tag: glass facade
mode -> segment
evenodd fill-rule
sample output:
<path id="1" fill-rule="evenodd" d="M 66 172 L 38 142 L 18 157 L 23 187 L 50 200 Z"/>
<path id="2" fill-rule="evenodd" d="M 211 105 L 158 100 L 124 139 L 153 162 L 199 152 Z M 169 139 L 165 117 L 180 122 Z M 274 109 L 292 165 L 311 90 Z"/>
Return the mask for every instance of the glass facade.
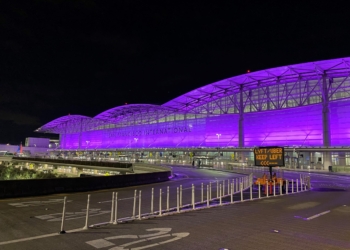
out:
<path id="1" fill-rule="evenodd" d="M 346 146 L 350 145 L 350 82 L 349 78 L 350 66 L 350 57 L 330 60 L 287 66 L 250 73 L 234 77 L 207 85 L 176 98 L 162 105 L 140 104 L 125 105 L 108 110 L 92 118 L 79 115 L 61 117 L 41 127 L 36 131 L 60 134 L 59 149 L 113 149 L 136 148 L 144 149 L 159 148 L 192 148 L 205 147 L 209 148 L 250 147 L 275 145 L 290 147 L 313 147 Z M 337 161 L 334 157 L 330 157 L 328 161 Z"/>

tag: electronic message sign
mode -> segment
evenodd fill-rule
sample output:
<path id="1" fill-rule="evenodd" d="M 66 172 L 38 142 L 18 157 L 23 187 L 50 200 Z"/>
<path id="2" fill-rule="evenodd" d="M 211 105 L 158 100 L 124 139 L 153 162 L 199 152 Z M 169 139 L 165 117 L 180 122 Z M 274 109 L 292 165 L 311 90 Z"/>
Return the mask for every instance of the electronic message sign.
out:
<path id="1" fill-rule="evenodd" d="M 255 166 L 264 166 L 268 167 L 279 166 L 284 166 L 284 148 L 282 147 L 272 146 L 274 147 L 262 147 L 254 148 L 254 156 Z"/>

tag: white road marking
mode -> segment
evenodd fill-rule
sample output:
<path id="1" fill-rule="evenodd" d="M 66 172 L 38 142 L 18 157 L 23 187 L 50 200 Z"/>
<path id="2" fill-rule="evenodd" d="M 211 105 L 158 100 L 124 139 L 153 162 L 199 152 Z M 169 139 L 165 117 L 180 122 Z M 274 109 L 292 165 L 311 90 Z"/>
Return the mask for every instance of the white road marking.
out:
<path id="1" fill-rule="evenodd" d="M 8 205 L 18 207 L 24 207 L 35 206 L 39 206 L 55 204 L 63 203 L 63 199 L 51 199 L 47 201 L 31 201 L 27 202 L 13 203 L 8 203 Z M 72 200 L 67 200 L 67 202 L 72 202 Z"/>
<path id="2" fill-rule="evenodd" d="M 311 220 L 318 217 L 328 213 L 331 211 L 329 210 L 325 211 L 320 213 L 307 218 L 304 220 Z"/>
<path id="3" fill-rule="evenodd" d="M 0 245 L 5 245 L 15 243 L 27 241 L 38 239 L 50 237 L 57 236 L 61 235 L 58 233 L 52 233 L 50 234 L 42 235 L 31 237 L 25 238 L 14 240 L 7 241 L 3 242 L 0 242 Z M 86 229 L 80 228 L 76 229 L 72 229 L 74 230 L 65 231 L 68 233 L 77 232 L 85 230 Z"/>
<path id="4" fill-rule="evenodd" d="M 176 233 L 170 234 L 171 228 L 152 228 L 145 230 L 150 232 L 153 231 L 158 231 L 154 233 L 142 235 L 121 235 L 104 238 L 86 242 L 88 244 L 98 249 L 106 247 L 115 246 L 108 250 L 139 250 L 153 247 L 172 242 L 188 236 L 189 234 L 188 232 Z M 134 248 L 128 248 L 132 245 L 150 241 L 157 239 L 168 237 L 172 237 L 176 237 L 171 239 L 156 243 Z M 135 241 L 130 242 L 117 246 L 113 243 L 108 240 L 116 240 L 118 239 L 140 239 Z"/>
<path id="5" fill-rule="evenodd" d="M 88 244 L 98 249 L 101 248 L 112 246 L 116 245 L 115 244 L 103 239 L 97 239 L 99 240 L 95 240 L 86 242 Z"/>
<path id="6" fill-rule="evenodd" d="M 122 239 L 138 239 L 138 236 L 136 235 L 118 235 L 120 236 L 115 236 L 104 238 L 107 240 Z"/>
<path id="7" fill-rule="evenodd" d="M 148 234 L 142 235 L 138 235 L 139 238 L 143 238 L 156 236 L 164 234 L 169 232 L 173 229 L 169 228 L 151 228 L 153 229 L 148 229 L 145 231 L 158 231 L 158 233 Z M 104 238 L 108 240 L 119 239 L 131 236 L 136 236 L 134 235 L 122 235 L 120 236 L 115 236 L 106 238 Z M 137 239 L 137 236 L 136 237 Z"/>
<path id="8" fill-rule="evenodd" d="M 62 217 L 62 213 L 56 213 L 52 214 L 35 216 L 35 218 L 43 220 L 47 220 L 48 222 L 61 221 Z M 82 212 L 66 212 L 65 216 L 65 220 L 73 220 L 77 219 L 86 218 L 86 209 L 82 209 Z M 110 210 L 93 209 L 89 209 L 89 217 L 97 216 L 105 214 L 110 213 Z"/>
<path id="9" fill-rule="evenodd" d="M 125 200 L 133 199 L 134 197 L 126 197 L 128 198 L 124 198 L 118 199 L 118 201 Z M 113 201 L 111 200 L 107 200 L 109 201 L 105 201 L 97 202 L 98 203 L 109 203 Z M 139 197 L 137 196 L 135 197 L 137 198 Z"/>

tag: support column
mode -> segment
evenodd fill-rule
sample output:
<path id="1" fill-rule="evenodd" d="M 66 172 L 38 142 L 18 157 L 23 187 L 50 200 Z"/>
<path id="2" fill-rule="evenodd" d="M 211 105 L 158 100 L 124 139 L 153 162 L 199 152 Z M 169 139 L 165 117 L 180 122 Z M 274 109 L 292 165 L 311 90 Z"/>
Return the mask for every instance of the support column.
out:
<path id="1" fill-rule="evenodd" d="M 239 112 L 239 129 L 238 127 L 239 133 L 239 147 L 243 147 L 245 146 L 244 139 L 244 113 L 243 96 L 243 85 L 241 85 L 240 88 L 240 95 Z"/>
<path id="2" fill-rule="evenodd" d="M 346 156 L 345 152 L 338 152 L 339 166 L 346 166 Z"/>
<path id="3" fill-rule="evenodd" d="M 329 97 L 328 90 L 329 90 L 327 82 L 327 75 L 323 73 L 322 78 L 322 112 L 323 132 L 323 146 L 328 148 L 331 144 L 330 135 L 330 125 L 329 120 L 330 122 L 329 115 Z M 331 152 L 324 152 L 323 155 L 323 165 L 324 169 L 328 169 L 329 168 L 327 167 L 332 165 L 331 156 Z"/>

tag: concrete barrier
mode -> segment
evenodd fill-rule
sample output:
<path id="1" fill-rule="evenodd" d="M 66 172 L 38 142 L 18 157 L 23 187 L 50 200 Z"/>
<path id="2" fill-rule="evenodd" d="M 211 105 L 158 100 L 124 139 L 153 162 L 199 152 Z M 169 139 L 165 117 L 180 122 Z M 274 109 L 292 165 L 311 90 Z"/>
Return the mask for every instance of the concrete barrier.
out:
<path id="1" fill-rule="evenodd" d="M 112 188 L 116 188 L 161 182 L 169 180 L 171 173 L 170 171 L 165 171 L 163 172 L 150 173 L 109 176 L 103 176 L 78 178 L 66 178 L 44 179 L 16 180 L 12 180 L 0 181 L 0 198 L 6 198 L 53 194 L 55 193 L 87 191 Z"/>
<path id="2" fill-rule="evenodd" d="M 114 162 L 94 161 L 71 160 L 61 159 L 40 158 L 38 157 L 12 157 L 12 161 L 23 162 L 33 162 L 47 164 L 57 164 L 74 165 L 91 166 L 111 167 L 112 168 L 123 168 L 127 169 L 132 167 L 132 163 Z"/>

